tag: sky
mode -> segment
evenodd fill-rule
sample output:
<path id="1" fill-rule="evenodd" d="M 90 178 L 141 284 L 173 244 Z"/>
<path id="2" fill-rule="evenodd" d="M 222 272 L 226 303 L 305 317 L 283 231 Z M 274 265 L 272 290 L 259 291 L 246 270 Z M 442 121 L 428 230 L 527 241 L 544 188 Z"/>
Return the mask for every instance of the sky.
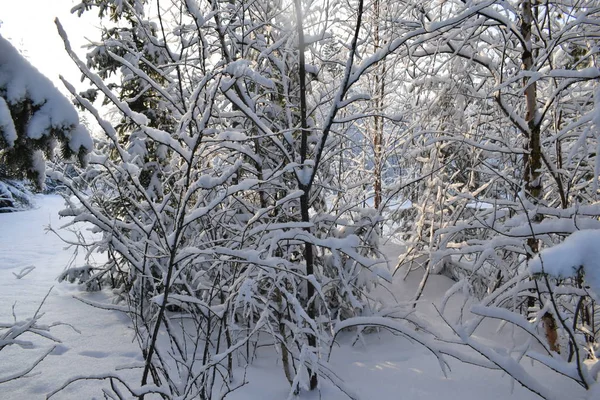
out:
<path id="1" fill-rule="evenodd" d="M 98 22 L 93 12 L 82 18 L 70 14 L 70 9 L 80 2 L 76 0 L 0 0 L 0 34 L 18 48 L 35 67 L 53 81 L 56 87 L 64 93 L 68 93 L 57 76 L 62 75 L 79 89 L 87 88 L 79 82 L 81 74 L 64 50 L 64 46 L 54 23 L 54 19 L 58 17 L 69 36 L 72 47 L 84 58 L 85 50 L 81 48 L 86 42 L 85 37 L 93 38 L 98 37 L 95 33 Z"/>

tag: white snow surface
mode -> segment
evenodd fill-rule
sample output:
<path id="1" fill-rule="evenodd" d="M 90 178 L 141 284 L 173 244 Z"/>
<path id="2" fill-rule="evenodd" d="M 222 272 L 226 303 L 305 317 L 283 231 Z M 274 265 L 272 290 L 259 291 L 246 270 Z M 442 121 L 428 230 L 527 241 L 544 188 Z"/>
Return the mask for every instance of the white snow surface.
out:
<path id="1" fill-rule="evenodd" d="M 51 327 L 50 333 L 61 341 L 52 353 L 27 377 L 0 385 L 0 400 L 44 399 L 47 393 L 58 388 L 69 378 L 82 375 L 113 373 L 118 366 L 141 362 L 141 356 L 127 317 L 122 313 L 94 308 L 77 300 L 73 296 L 102 303 L 110 303 L 109 294 L 104 292 L 90 293 L 81 290 L 76 285 L 57 282 L 57 277 L 71 260 L 72 252 L 55 234 L 45 232 L 45 226 L 50 224 L 56 229 L 66 221 L 58 218 L 57 211 L 63 208 L 63 198 L 55 196 L 36 196 L 37 208 L 28 211 L 0 214 L 0 322 L 13 322 L 12 305 L 18 320 L 25 320 L 31 317 L 48 291 L 52 290 L 41 310 L 44 314 L 39 324 L 49 325 L 57 321 L 72 325 L 78 332 L 66 325 Z M 22 369 L 52 347 L 53 342 L 30 335 L 25 335 L 21 339 L 33 341 L 33 348 L 24 349 L 13 346 L 0 351 L 0 378 Z M 88 381 L 75 384 L 53 398 L 64 400 L 75 400 L 102 399 L 101 387 L 106 387 L 106 382 Z M 117 373 L 139 383 L 138 371 L 126 370 Z M 21 278 L 16 277 L 26 268 L 32 266 L 36 268 Z M 69 232 L 62 231 L 64 235 L 69 238 Z M 83 257 L 78 257 L 77 261 L 81 263 Z"/>
<path id="2" fill-rule="evenodd" d="M 80 145 L 89 151 L 94 147 L 90 134 L 79 122 L 77 111 L 67 98 L 63 96 L 47 77 L 42 74 L 33 66 L 13 47 L 9 41 L 0 36 L 0 88 L 4 102 L 10 104 L 16 104 L 30 98 L 33 104 L 41 107 L 33 115 L 27 128 L 27 136 L 34 139 L 38 139 L 45 135 L 49 135 L 52 128 L 67 130 L 67 139 L 72 150 L 78 153 Z M 0 126 L 8 126 L 7 122 L 3 121 L 7 110 L 0 103 Z"/>
<path id="3" fill-rule="evenodd" d="M 529 270 L 531 274 L 544 273 L 559 278 L 566 278 L 575 277 L 580 269 L 583 269 L 585 283 L 589 285 L 591 294 L 596 301 L 600 301 L 600 230 L 595 230 L 589 229 L 577 231 L 569 235 L 564 241 L 559 244 L 541 251 L 529 264 Z"/>
<path id="4" fill-rule="evenodd" d="M 9 147 L 13 147 L 14 143 L 17 138 L 16 130 L 7 104 L 4 98 L 0 97 L 0 133 L 6 142 Z"/>
<path id="5" fill-rule="evenodd" d="M 112 373 L 120 376 L 135 386 L 140 380 L 140 371 L 134 369 L 114 370 L 120 366 L 141 362 L 140 351 L 134 342 L 129 320 L 123 313 L 98 309 L 76 300 L 73 296 L 99 303 L 110 303 L 110 293 L 106 291 L 94 293 L 83 292 L 76 285 L 56 282 L 56 278 L 71 260 L 72 252 L 53 233 L 45 233 L 44 226 L 51 224 L 55 228 L 65 223 L 56 216 L 64 202 L 59 196 L 37 196 L 37 209 L 16 213 L 0 214 L 0 322 L 12 320 L 12 304 L 20 320 L 31 316 L 50 287 L 54 287 L 42 309 L 45 313 L 39 323 L 48 324 L 57 321 L 73 325 L 80 333 L 67 326 L 54 326 L 50 332 L 63 342 L 27 377 L 0 385 L 0 399 L 44 399 L 47 394 L 72 377 Z M 535 395 L 512 382 L 510 378 L 499 372 L 476 367 L 450 359 L 451 373 L 445 377 L 436 358 L 421 345 L 381 331 L 365 335 L 362 340 L 355 341 L 355 332 L 341 334 L 333 351 L 330 366 L 347 388 L 363 400 L 423 400 L 452 399 L 469 400 L 538 399 Z M 281 361 L 271 346 L 259 349 L 254 361 L 245 374 L 248 383 L 228 396 L 227 400 L 280 400 L 288 398 L 290 390 L 281 367 Z M 48 340 L 32 336 L 23 339 L 33 341 L 33 348 L 8 348 L 0 352 L 0 378 L 33 361 L 53 345 Z M 392 284 L 373 293 L 373 297 L 385 301 L 409 301 L 413 296 L 421 278 L 416 272 L 403 281 L 403 273 L 397 273 Z M 440 300 L 452 282 L 443 276 L 431 276 L 416 313 L 432 320 L 437 314 L 432 304 Z M 583 390 L 547 370 L 534 368 L 534 373 L 562 398 L 581 399 L 586 395 Z M 52 399 L 103 399 L 102 388 L 108 388 L 108 382 L 84 381 L 71 386 Z M 328 381 L 321 380 L 319 392 L 301 392 L 297 399 L 343 400 L 348 398 Z M 401 250 L 401 246 L 389 244 L 382 248 L 393 264 Z M 486 339 L 499 338 L 495 326 L 483 332 Z M 241 368 L 237 373 L 238 379 L 245 375 Z M 81 225 L 84 235 L 92 235 Z M 61 232 L 68 237 L 70 232 Z M 80 256 L 76 261 L 80 266 Z"/>

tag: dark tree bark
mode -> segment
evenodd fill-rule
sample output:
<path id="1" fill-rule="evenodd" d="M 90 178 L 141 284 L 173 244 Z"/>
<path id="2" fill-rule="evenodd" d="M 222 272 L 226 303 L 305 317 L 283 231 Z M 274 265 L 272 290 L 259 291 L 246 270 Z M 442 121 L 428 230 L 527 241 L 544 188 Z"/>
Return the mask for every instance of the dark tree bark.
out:
<path id="1" fill-rule="evenodd" d="M 301 139 L 300 161 L 303 165 L 308 157 L 308 136 L 309 134 L 307 116 L 306 90 L 305 43 L 303 25 L 303 17 L 301 0 L 295 0 L 295 5 L 297 22 L 299 64 L 300 102 Z M 302 166 L 302 177 L 299 181 L 299 189 L 303 191 L 300 201 L 301 221 L 306 222 L 310 221 L 309 211 L 310 207 L 310 181 L 305 178 L 309 175 L 305 172 L 306 166 Z M 306 265 L 306 276 L 314 275 L 314 260 L 313 247 L 311 243 L 305 241 L 304 246 L 304 257 Z M 307 281 L 307 295 L 306 302 L 308 316 L 312 319 L 316 318 L 315 300 L 314 302 L 315 289 L 312 283 Z M 313 390 L 318 386 L 318 379 L 315 371 L 309 371 L 310 376 L 310 389 Z M 307 336 L 308 345 L 314 348 L 317 348 L 317 340 L 315 334 L 309 333 Z M 310 227 L 304 229 L 310 232 Z"/>
<path id="2" fill-rule="evenodd" d="M 537 113 L 537 90 L 535 82 L 529 82 L 528 78 L 523 79 L 526 107 L 526 113 L 525 118 L 528 128 L 525 146 L 527 153 L 523 156 L 524 166 L 524 180 L 526 197 L 534 204 L 538 204 L 541 199 L 542 190 L 541 170 L 542 166 L 541 131 L 540 122 Z M 522 2 L 521 31 L 524 41 L 522 57 L 522 70 L 533 70 L 534 56 L 532 36 L 532 28 L 534 24 L 534 9 L 535 1 L 526 0 Z M 558 343 L 557 325 L 554 316 L 547 312 L 543 317 L 545 333 L 548 343 L 552 351 L 560 352 L 560 347 Z M 539 252 L 539 241 L 533 236 L 527 240 L 528 251 L 527 256 L 529 260 Z M 533 217 L 532 223 L 541 222 L 542 217 L 539 213 Z M 530 306 L 536 301 L 532 296 L 530 300 Z"/>

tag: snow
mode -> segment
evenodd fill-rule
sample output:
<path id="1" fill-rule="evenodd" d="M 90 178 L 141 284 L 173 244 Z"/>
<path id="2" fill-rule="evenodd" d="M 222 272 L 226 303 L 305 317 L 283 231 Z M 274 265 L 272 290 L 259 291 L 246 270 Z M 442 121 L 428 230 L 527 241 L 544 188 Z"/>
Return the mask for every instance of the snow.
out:
<path id="1" fill-rule="evenodd" d="M 78 153 L 80 146 L 89 151 L 93 146 L 92 140 L 87 130 L 80 125 L 77 112 L 74 107 L 51 82 L 26 60 L 7 40 L 0 36 L 0 92 L 2 100 L 0 104 L 0 126 L 9 126 L 5 120 L 7 109 L 6 104 L 15 105 L 30 98 L 34 106 L 39 106 L 39 110 L 35 111 L 28 125 L 26 135 L 31 138 L 37 139 L 50 134 L 52 129 L 58 129 L 70 132 L 66 139 L 72 140 L 71 149 Z M 15 133 L 8 133 L 9 137 Z"/>
<path id="2" fill-rule="evenodd" d="M 19 320 L 31 317 L 50 288 L 54 287 L 41 309 L 42 315 L 37 323 L 49 325 L 57 321 L 66 324 L 50 327 L 49 333 L 61 343 L 34 336 L 21 338 L 32 343 L 31 348 L 9 347 L 0 352 L 0 379 L 14 374 L 37 360 L 47 352 L 52 351 L 27 377 L 0 384 L 0 398 L 15 399 L 40 399 L 72 380 L 76 381 L 51 399 L 82 399 L 103 398 L 101 390 L 111 384 L 101 377 L 112 376 L 127 382 L 135 389 L 140 381 L 140 370 L 132 367 L 139 366 L 142 359 L 130 327 L 131 323 L 119 305 L 102 306 L 110 302 L 110 292 L 87 293 L 70 283 L 57 283 L 56 278 L 71 261 L 72 249 L 66 248 L 58 237 L 44 231 L 44 225 L 64 225 L 64 220 L 58 221 L 57 213 L 63 206 L 63 200 L 57 196 L 37 196 L 37 209 L 0 215 L 0 322 L 12 321 L 11 305 L 16 302 L 15 311 Z M 521 400 L 533 400 L 539 397 L 519 386 L 513 386 L 511 379 L 500 372 L 473 366 L 445 357 L 451 371 L 445 376 L 436 357 L 428 350 L 417 343 L 381 330 L 358 337 L 355 331 L 345 330 L 339 334 L 324 372 L 358 399 L 368 400 L 374 398 L 382 400 L 459 398 L 463 400 L 501 400 L 509 397 Z M 280 357 L 270 345 L 259 348 L 253 363 L 245 370 L 239 370 L 238 379 L 244 373 L 247 383 L 226 398 L 233 400 L 280 400 L 288 397 L 290 389 L 281 367 Z M 399 273 L 392 283 L 373 292 L 373 299 L 383 302 L 410 300 L 422 276 L 414 272 L 404 281 Z M 424 317 L 432 319 L 436 312 L 433 306 L 453 284 L 444 276 L 431 276 L 422 298 L 415 312 L 409 311 L 416 318 Z M 528 371 L 540 376 L 557 398 L 584 398 L 583 390 L 567 385 L 546 370 L 526 367 Z M 299 399 L 314 399 L 340 400 L 349 398 L 330 382 L 322 379 L 317 393 L 301 392 Z M 382 250 L 392 262 L 403 251 L 400 245 L 386 244 Z M 399 322 L 397 326 L 409 335 L 420 336 L 422 332 Z M 389 323 L 384 319 L 376 316 L 366 318 L 373 323 Z M 90 235 L 83 225 L 78 225 L 84 235 Z M 74 265 L 81 265 L 82 260 L 77 256 Z M 427 326 L 435 330 L 441 326 Z M 69 232 L 60 232 L 68 238 Z M 593 238 L 586 238 L 590 245 Z"/>
<path id="3" fill-rule="evenodd" d="M 0 131 L 9 148 L 13 146 L 15 141 L 17 138 L 17 133 L 7 104 L 4 98 L 0 97 Z"/>
<path id="4" fill-rule="evenodd" d="M 121 312 L 107 311 L 92 307 L 72 297 L 76 295 L 83 299 L 103 303 L 110 302 L 108 292 L 91 293 L 84 292 L 75 285 L 57 282 L 56 278 L 71 261 L 72 251 L 54 234 L 45 232 L 44 226 L 50 224 L 54 227 L 62 224 L 57 215 L 64 202 L 60 196 L 36 196 L 37 208 L 29 211 L 0 214 L 0 322 L 13 322 L 12 309 L 13 303 L 17 320 L 25 320 L 31 317 L 48 291 L 53 288 L 41 309 L 42 316 L 38 323 L 42 325 L 50 325 L 57 321 L 68 325 L 57 325 L 49 329 L 50 334 L 62 342 L 57 343 L 31 335 L 23 336 L 23 340 L 31 341 L 33 346 L 27 349 L 11 346 L 0 351 L 0 380 L 28 366 L 56 344 L 54 349 L 32 372 L 29 377 L 4 383 L 0 387 L 0 399 L 43 399 L 46 394 L 62 385 L 64 381 L 76 375 L 114 373 L 118 366 L 141 362 L 141 358 L 127 317 Z M 105 385 L 100 381 L 84 381 L 75 384 L 53 398 L 61 400 L 103 398 L 101 388 Z M 137 370 L 125 369 L 117 374 L 139 383 Z M 16 275 L 22 275 L 23 270 L 29 267 L 36 267 L 19 279 Z"/>
<path id="5" fill-rule="evenodd" d="M 531 274 L 545 273 L 554 277 L 563 279 L 566 278 L 576 277 L 580 270 L 583 271 L 586 284 L 590 287 L 591 294 L 596 301 L 600 301 L 600 230 L 583 230 L 574 232 L 570 235 L 561 243 L 555 246 L 545 249 L 529 263 L 529 270 Z"/>
<path id="6" fill-rule="evenodd" d="M 73 152 L 77 153 L 80 148 L 91 149 L 93 148 L 93 142 L 87 130 L 83 125 L 79 124 L 75 128 L 72 133 L 69 134 L 69 147 Z"/>
<path id="7" fill-rule="evenodd" d="M 220 133 L 217 137 L 218 140 L 240 141 L 244 141 L 249 139 L 248 138 L 245 133 L 244 133 L 240 131 L 228 130 Z"/>
<path id="8" fill-rule="evenodd" d="M 235 78 L 247 77 L 253 80 L 257 83 L 268 88 L 275 88 L 275 83 L 271 80 L 263 76 L 256 72 L 251 68 L 250 61 L 246 60 L 239 60 L 229 63 L 225 69 L 225 72 L 228 73 Z"/>
<path id="9" fill-rule="evenodd" d="M 199 26 L 203 26 L 205 21 L 205 19 L 200 10 L 196 1 L 197 0 L 185 0 L 185 2 L 187 9 L 194 17 L 198 25 Z"/>
<path id="10" fill-rule="evenodd" d="M 43 187 L 45 180 L 46 176 L 45 171 L 46 171 L 45 166 L 45 161 L 43 152 L 40 150 L 35 150 L 31 157 L 32 165 L 31 169 L 38 172 L 37 184 L 39 187 Z"/>

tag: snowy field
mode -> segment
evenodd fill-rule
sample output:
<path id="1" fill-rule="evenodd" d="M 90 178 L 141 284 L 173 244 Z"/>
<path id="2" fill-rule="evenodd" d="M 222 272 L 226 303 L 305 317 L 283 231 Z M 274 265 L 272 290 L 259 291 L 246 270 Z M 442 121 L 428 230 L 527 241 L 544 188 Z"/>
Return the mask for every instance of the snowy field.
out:
<path id="1" fill-rule="evenodd" d="M 94 308 L 76 299 L 78 297 L 98 302 L 110 302 L 109 293 L 85 293 L 73 284 L 57 282 L 57 277 L 72 260 L 72 252 L 55 234 L 44 231 L 48 225 L 57 228 L 64 223 L 56 214 L 64 202 L 57 196 L 41 196 L 36 199 L 38 208 L 30 211 L 0 215 L 0 322 L 13 322 L 13 309 L 18 321 L 32 316 L 47 293 L 52 288 L 42 308 L 41 324 L 64 323 L 50 328 L 51 333 L 60 343 L 38 337 L 22 337 L 33 344 L 25 348 L 9 347 L 0 351 L 0 379 L 26 367 L 54 346 L 54 350 L 26 377 L 0 385 L 0 399 L 42 399 L 72 377 L 116 373 L 131 382 L 139 382 L 137 370 L 125 368 L 142 360 L 127 317 L 122 313 Z M 536 395 L 517 385 L 499 372 L 474 367 L 454 361 L 449 364 L 453 371 L 445 378 L 437 360 L 424 348 L 403 338 L 384 332 L 369 334 L 365 340 L 352 345 L 352 334 L 342 337 L 339 346 L 334 350 L 331 365 L 347 387 L 363 400 L 459 399 L 465 400 L 538 399 Z M 255 362 L 246 372 L 247 384 L 226 398 L 234 400 L 282 399 L 288 398 L 289 386 L 272 350 L 259 350 Z M 51 398 L 60 399 L 103 399 L 102 389 L 108 383 L 88 380 L 73 385 Z M 417 310 L 426 317 L 436 317 L 431 303 L 439 299 L 452 283 L 444 277 L 433 276 L 427 286 L 423 303 Z M 557 393 L 564 393 L 564 399 L 584 398 L 585 393 L 571 384 L 567 385 L 546 371 L 540 370 L 536 374 L 547 374 L 547 383 Z M 416 274 L 401 282 L 402 274 L 397 274 L 398 281 L 389 287 L 396 299 L 405 300 L 412 296 L 420 278 Z M 300 398 L 334 400 L 348 398 L 330 384 L 324 382 L 319 393 L 301 393 Z M 389 245 L 384 248 L 392 261 L 399 250 L 398 246 Z M 28 273 L 25 267 L 36 267 Z"/>

